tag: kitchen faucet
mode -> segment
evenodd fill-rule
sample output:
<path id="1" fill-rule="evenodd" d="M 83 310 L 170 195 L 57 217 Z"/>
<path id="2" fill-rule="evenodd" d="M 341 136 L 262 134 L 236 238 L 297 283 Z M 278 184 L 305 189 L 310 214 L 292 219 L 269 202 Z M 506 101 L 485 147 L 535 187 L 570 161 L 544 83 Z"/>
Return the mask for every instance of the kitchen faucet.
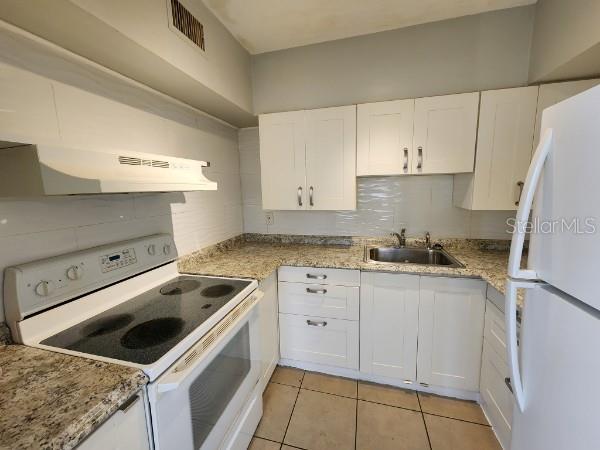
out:
<path id="1" fill-rule="evenodd" d="M 406 229 L 404 228 L 402 228 L 400 234 L 396 233 L 397 232 L 393 232 L 389 235 L 396 237 L 396 238 L 398 241 L 398 243 L 397 247 L 405 247 L 406 243 L 406 239 L 405 234 Z"/>
<path id="2" fill-rule="evenodd" d="M 427 249 L 431 249 L 431 240 L 430 233 L 427 231 L 425 234 L 425 241 L 426 247 Z"/>

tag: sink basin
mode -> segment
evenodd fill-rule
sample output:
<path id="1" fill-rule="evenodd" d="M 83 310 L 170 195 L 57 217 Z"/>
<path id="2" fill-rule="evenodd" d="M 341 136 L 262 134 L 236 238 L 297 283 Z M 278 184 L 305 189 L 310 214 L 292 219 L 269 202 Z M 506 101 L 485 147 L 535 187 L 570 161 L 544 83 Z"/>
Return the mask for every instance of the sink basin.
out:
<path id="1" fill-rule="evenodd" d="M 406 263 L 410 264 L 435 265 L 449 267 L 465 267 L 443 250 L 433 249 L 403 247 L 399 248 L 393 247 L 380 247 L 378 248 L 370 248 L 366 253 L 366 257 L 368 261 L 383 262 L 387 263 L 400 264 Z"/>

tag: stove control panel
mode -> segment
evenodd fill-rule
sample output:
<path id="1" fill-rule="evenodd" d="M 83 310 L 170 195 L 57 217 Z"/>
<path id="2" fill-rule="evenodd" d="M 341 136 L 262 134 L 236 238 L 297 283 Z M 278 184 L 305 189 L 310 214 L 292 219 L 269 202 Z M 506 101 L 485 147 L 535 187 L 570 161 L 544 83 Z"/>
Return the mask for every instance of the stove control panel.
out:
<path id="1" fill-rule="evenodd" d="M 113 270 L 117 269 L 137 263 L 135 250 L 132 246 L 131 248 L 124 249 L 117 252 L 109 253 L 111 254 L 102 255 L 100 259 L 101 269 L 103 273 L 109 272 Z"/>
<path id="2" fill-rule="evenodd" d="M 4 275 L 6 319 L 10 326 L 28 316 L 87 293 L 161 265 L 174 261 L 178 256 L 171 234 L 157 234 L 140 238 L 92 248 L 7 268 Z"/>

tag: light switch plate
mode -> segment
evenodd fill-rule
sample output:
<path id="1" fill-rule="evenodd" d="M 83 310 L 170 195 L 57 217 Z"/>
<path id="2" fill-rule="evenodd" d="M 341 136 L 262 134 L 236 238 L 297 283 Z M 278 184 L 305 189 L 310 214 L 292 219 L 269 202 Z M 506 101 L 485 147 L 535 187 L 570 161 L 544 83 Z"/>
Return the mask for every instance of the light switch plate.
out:
<path id="1" fill-rule="evenodd" d="M 274 225 L 274 213 L 271 211 L 267 212 L 265 212 L 265 221 L 266 225 Z"/>

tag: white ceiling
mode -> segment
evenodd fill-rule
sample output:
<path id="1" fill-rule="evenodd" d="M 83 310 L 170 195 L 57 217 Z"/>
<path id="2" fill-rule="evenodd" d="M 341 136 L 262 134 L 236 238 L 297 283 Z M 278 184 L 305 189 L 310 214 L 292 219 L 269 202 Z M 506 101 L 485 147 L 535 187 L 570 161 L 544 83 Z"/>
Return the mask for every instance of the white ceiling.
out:
<path id="1" fill-rule="evenodd" d="M 305 45 L 398 28 L 489 11 L 532 4 L 538 0 L 202 0 L 249 52 L 253 54 Z"/>

